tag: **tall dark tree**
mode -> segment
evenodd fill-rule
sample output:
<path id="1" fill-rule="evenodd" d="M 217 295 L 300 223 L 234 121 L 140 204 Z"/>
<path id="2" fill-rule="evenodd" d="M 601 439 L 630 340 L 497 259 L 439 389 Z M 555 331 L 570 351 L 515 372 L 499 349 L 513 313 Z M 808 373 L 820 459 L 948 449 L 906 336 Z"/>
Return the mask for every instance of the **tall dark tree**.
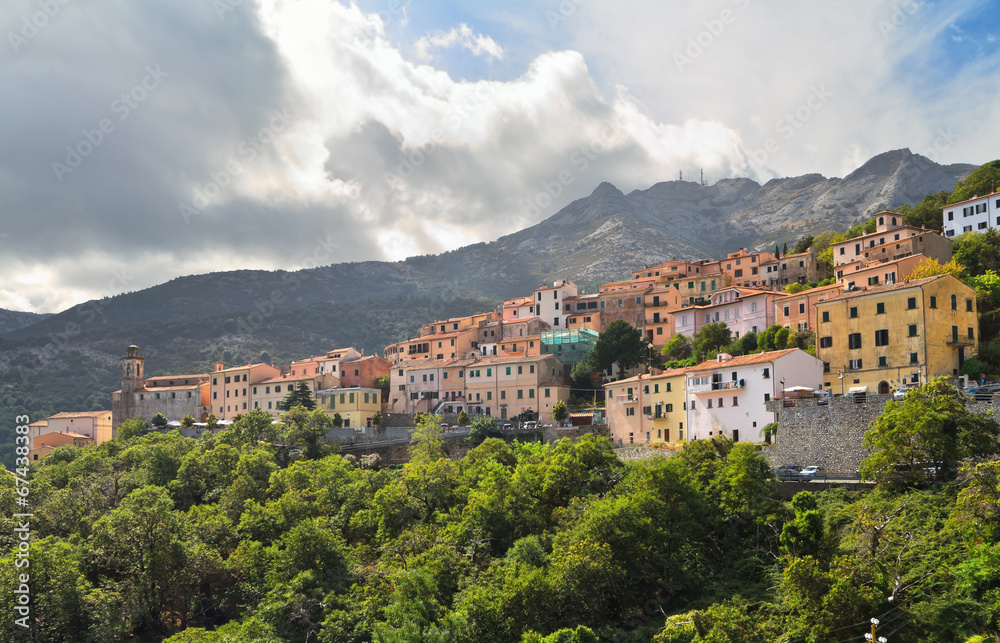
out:
<path id="1" fill-rule="evenodd" d="M 693 344 L 696 353 L 696 357 L 703 358 L 708 356 L 712 353 L 718 351 L 721 347 L 726 346 L 731 342 L 731 332 L 727 325 L 723 322 L 712 322 L 702 327 L 695 337 Z"/>
<path id="2" fill-rule="evenodd" d="M 650 344 L 640 331 L 623 320 L 614 320 L 601 334 L 589 357 L 592 368 L 598 371 L 607 372 L 616 364 L 621 370 L 627 370 L 649 361 L 650 357 Z"/>
<path id="3" fill-rule="evenodd" d="M 276 405 L 277 410 L 288 411 L 300 405 L 310 411 L 316 409 L 316 404 L 311 390 L 306 382 L 300 382 L 294 389 L 290 391 L 286 397 Z"/>

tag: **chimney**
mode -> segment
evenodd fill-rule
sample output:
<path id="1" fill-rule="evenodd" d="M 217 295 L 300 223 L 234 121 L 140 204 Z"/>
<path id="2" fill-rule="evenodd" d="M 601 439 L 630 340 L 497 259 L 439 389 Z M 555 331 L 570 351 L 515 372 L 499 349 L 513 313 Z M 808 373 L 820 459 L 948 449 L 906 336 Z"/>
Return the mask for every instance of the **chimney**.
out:
<path id="1" fill-rule="evenodd" d="M 218 372 L 223 370 L 224 368 L 223 363 L 220 361 L 215 363 L 215 371 Z"/>
<path id="2" fill-rule="evenodd" d="M 717 363 L 723 363 L 732 360 L 732 355 L 725 353 L 717 353 Z"/>

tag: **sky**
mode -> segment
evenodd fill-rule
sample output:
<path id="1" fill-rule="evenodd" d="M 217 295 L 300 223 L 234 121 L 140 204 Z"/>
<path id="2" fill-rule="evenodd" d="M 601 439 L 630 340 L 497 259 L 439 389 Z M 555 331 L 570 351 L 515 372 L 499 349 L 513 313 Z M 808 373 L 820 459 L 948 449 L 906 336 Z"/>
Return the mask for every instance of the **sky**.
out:
<path id="1" fill-rule="evenodd" d="M 982 163 L 1000 157 L 1000 29 L 997 0 L 844 0 L 833 4 L 795 0 L 554 0 L 502 2 L 375 0 L 5 0 L 0 7 L 0 115 L 0 308 L 53 313 L 88 300 L 146 288 L 183 275 L 241 269 L 297 269 L 342 262 L 401 259 L 488 241 L 537 223 L 608 180 L 627 193 L 666 180 L 747 176 L 759 181 L 811 173 L 842 177 L 876 154 L 905 147 L 941 163 Z"/>

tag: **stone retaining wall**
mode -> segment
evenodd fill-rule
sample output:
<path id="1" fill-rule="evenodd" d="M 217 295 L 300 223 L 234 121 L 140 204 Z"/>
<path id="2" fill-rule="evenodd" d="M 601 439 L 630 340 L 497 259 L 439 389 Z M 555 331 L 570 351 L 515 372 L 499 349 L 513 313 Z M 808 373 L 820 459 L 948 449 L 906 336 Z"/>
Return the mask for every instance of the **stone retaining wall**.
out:
<path id="1" fill-rule="evenodd" d="M 886 402 L 892 399 L 891 395 L 869 395 L 864 403 L 858 403 L 851 397 L 827 398 L 828 404 L 818 404 L 819 399 L 773 400 L 766 403 L 768 411 L 777 413 L 778 430 L 772 445 L 764 445 L 763 451 L 774 467 L 792 464 L 822 466 L 829 472 L 855 472 L 868 453 L 863 446 L 863 439 L 870 426 L 881 413 Z M 971 402 L 966 406 L 972 414 L 984 415 L 1000 407 L 1000 393 L 989 402 Z"/>

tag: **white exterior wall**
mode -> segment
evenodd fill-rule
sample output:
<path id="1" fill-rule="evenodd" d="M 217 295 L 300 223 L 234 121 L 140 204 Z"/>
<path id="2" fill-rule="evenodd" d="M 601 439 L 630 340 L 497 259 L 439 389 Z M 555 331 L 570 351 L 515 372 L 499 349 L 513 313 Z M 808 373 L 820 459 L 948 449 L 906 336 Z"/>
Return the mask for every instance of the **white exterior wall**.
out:
<path id="1" fill-rule="evenodd" d="M 781 379 L 785 378 L 784 388 L 795 386 L 806 386 L 821 390 L 823 382 L 823 362 L 801 350 L 797 350 L 773 361 L 742 366 L 729 366 L 724 362 L 714 369 L 687 375 L 686 392 L 688 439 L 708 439 L 722 435 L 733 439 L 735 430 L 740 441 L 760 441 L 760 431 L 768 424 L 775 421 L 775 414 L 766 411 L 765 401 L 781 397 Z M 741 388 L 711 391 L 711 384 L 693 385 L 691 379 L 708 377 L 710 382 L 712 374 L 720 373 L 724 385 L 732 381 L 733 371 L 737 372 L 737 381 L 742 379 L 745 385 Z M 734 396 L 739 405 L 733 406 Z M 763 377 L 766 368 L 769 377 Z M 711 398 L 712 408 L 707 407 Z M 719 406 L 720 397 L 724 405 Z"/>
<path id="2" fill-rule="evenodd" d="M 1000 227 L 1000 194 L 996 193 L 961 203 L 947 206 L 943 208 L 943 235 L 949 239 L 953 239 L 969 231 L 982 232 L 987 229 Z"/>
<path id="3" fill-rule="evenodd" d="M 571 282 L 565 282 L 556 287 L 537 290 L 533 293 L 533 302 L 535 306 L 535 315 L 551 325 L 553 330 L 560 330 L 565 328 L 566 317 L 575 311 L 566 311 L 563 302 L 565 298 L 578 296 L 578 287 Z"/>
<path id="4" fill-rule="evenodd" d="M 675 326 L 674 329 L 675 334 L 680 334 L 692 338 L 704 325 L 705 307 L 690 307 L 672 312 Z"/>

